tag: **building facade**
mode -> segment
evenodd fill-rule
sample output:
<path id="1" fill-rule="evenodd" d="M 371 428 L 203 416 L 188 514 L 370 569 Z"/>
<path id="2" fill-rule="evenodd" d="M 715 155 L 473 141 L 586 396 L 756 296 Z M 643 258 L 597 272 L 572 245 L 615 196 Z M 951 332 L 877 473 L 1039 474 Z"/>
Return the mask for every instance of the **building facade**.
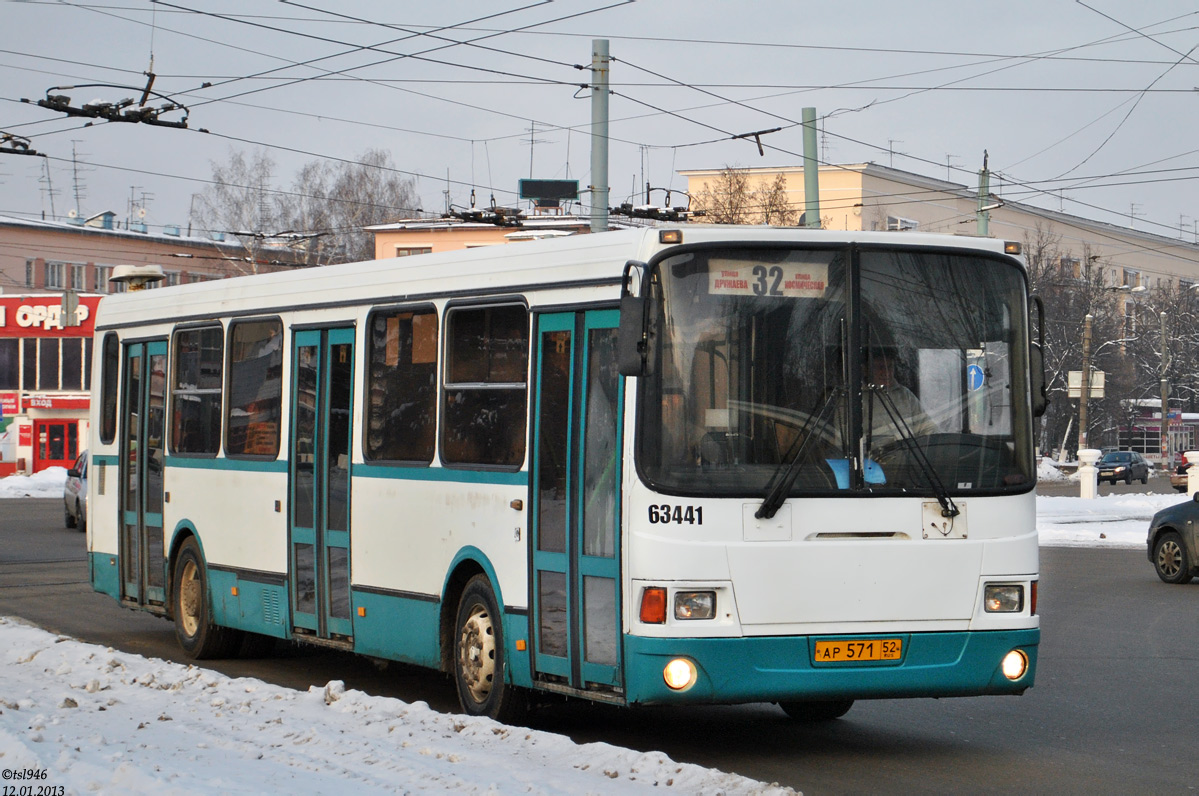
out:
<path id="1" fill-rule="evenodd" d="M 0 216 L 0 292 L 61 292 L 67 289 L 101 294 L 123 291 L 123 285 L 108 283 L 115 265 L 159 265 L 164 271 L 164 285 L 175 285 L 276 270 L 297 259 L 286 248 L 267 257 L 251 257 L 247 249 L 237 242 L 188 236 L 179 227 L 167 227 L 160 233 L 146 231 L 145 224 L 132 224 L 126 229 L 119 228 L 113 213 L 102 213 L 88 219 L 71 222 L 41 221 Z"/>
<path id="2" fill-rule="evenodd" d="M 119 230 L 113 213 L 102 213 L 87 219 L 53 222 L 0 217 L 0 477 L 17 473 L 31 474 L 52 466 L 70 467 L 87 441 L 94 321 L 96 309 L 104 294 L 124 291 L 125 284 L 109 281 L 116 265 L 158 265 L 164 271 L 164 285 L 187 284 L 287 267 L 279 261 L 292 255 L 285 251 L 268 262 L 256 261 L 240 243 L 190 237 L 171 226 L 162 233 L 149 233 L 141 223 Z M 73 320 L 64 314 L 64 292 L 75 293 L 78 303 Z"/>
<path id="3" fill-rule="evenodd" d="M 64 314 L 62 299 L 54 294 L 0 295 L 0 476 L 37 472 L 51 466 L 69 467 L 86 447 L 94 320 L 100 296 L 79 295 L 73 319 Z"/>
<path id="4" fill-rule="evenodd" d="M 994 182 L 984 206 L 988 206 L 986 236 L 1019 242 L 1052 236 L 1058 250 L 1065 252 L 1063 267 L 1084 268 L 1083 260 L 1101 261 L 1108 272 L 1103 275 L 1108 285 L 1151 288 L 1199 282 L 1199 245 L 1183 236 L 1173 237 L 1115 225 L 1002 199 L 1002 192 Z M 819 212 L 822 228 L 840 230 L 866 230 L 915 231 L 959 235 L 979 235 L 977 191 L 970 187 L 871 163 L 824 165 L 819 168 Z M 798 214 L 805 206 L 803 166 L 737 168 L 748 177 L 747 193 L 762 196 L 781 173 L 785 187 L 780 196 Z M 722 169 L 681 170 L 693 199 L 720 191 Z M 761 223 L 760 213 L 752 222 Z"/>
<path id="5" fill-rule="evenodd" d="M 381 259 L 506 244 L 521 241 L 590 233 L 590 217 L 566 214 L 536 214 L 522 217 L 520 227 L 510 227 L 453 219 L 407 219 L 366 228 L 375 235 L 375 259 Z M 625 219 L 610 221 L 610 229 L 619 229 L 631 226 Z"/>

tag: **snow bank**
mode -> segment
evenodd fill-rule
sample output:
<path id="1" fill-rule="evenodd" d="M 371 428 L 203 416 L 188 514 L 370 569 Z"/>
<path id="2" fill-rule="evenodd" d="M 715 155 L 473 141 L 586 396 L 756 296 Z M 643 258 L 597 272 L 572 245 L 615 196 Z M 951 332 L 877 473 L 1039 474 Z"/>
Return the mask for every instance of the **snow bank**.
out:
<path id="1" fill-rule="evenodd" d="M 1184 494 L 1172 492 L 1168 494 L 1117 494 L 1088 499 L 1070 497 L 1038 496 L 1036 503 L 1037 525 L 1041 546 L 1079 546 L 1113 548 L 1145 548 L 1149 521 L 1157 511 L 1187 500 Z"/>
<path id="2" fill-rule="evenodd" d="M 110 792 L 169 794 L 253 793 L 354 794 L 430 793 L 639 794 L 794 794 L 791 789 L 674 761 L 660 752 L 641 753 L 601 743 L 579 745 L 562 735 L 499 724 L 487 719 L 437 713 L 422 702 L 411 704 L 346 689 L 339 680 L 303 693 L 247 678 L 232 679 L 208 670 L 145 658 L 55 636 L 11 618 L 0 618 L 0 768 L 45 770 L 45 779 L 3 784 L 63 787 L 67 793 Z"/>
<path id="3" fill-rule="evenodd" d="M 0 499 L 28 497 L 42 498 L 49 497 L 62 497 L 67 476 L 65 468 L 54 466 L 41 471 L 30 476 L 11 476 L 0 479 Z"/>

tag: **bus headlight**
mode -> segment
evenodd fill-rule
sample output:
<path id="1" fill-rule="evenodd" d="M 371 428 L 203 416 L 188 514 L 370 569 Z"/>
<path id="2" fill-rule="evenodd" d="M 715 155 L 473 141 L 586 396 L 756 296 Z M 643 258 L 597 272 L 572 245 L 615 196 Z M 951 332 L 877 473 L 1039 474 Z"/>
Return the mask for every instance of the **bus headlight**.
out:
<path id="1" fill-rule="evenodd" d="M 679 620 L 689 620 L 712 619 L 715 615 L 716 596 L 714 591 L 696 591 L 692 592 L 676 592 L 674 596 L 674 617 Z"/>
<path id="2" fill-rule="evenodd" d="M 1024 589 L 1022 585 L 986 585 L 984 591 L 984 610 L 989 613 L 1006 612 L 1021 612 L 1023 608 Z"/>
<path id="3" fill-rule="evenodd" d="M 674 658 L 664 667 L 663 675 L 666 685 L 674 691 L 683 691 L 693 686 L 697 678 L 697 671 L 694 663 L 685 658 Z"/>
<path id="4" fill-rule="evenodd" d="M 1012 681 L 1016 681 L 1023 677 L 1027 671 L 1029 664 L 1027 656 L 1022 650 L 1014 649 L 1007 653 L 1002 662 L 1002 671 L 1005 677 Z"/>

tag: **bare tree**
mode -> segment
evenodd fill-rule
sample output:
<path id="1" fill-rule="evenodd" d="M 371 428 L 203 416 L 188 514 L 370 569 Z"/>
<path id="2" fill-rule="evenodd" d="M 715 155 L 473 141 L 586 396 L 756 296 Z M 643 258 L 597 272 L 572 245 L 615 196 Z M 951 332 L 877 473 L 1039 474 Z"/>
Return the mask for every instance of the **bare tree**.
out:
<path id="1" fill-rule="evenodd" d="M 705 221 L 720 224 L 745 224 L 752 223 L 752 216 L 750 208 L 752 194 L 749 182 L 749 173 L 747 169 L 741 169 L 726 165 L 710 186 L 705 180 L 693 204 L 693 209 L 705 211 Z"/>
<path id="2" fill-rule="evenodd" d="M 1116 436 L 1124 418 L 1124 405 L 1121 401 L 1132 387 L 1135 376 L 1128 368 L 1123 353 L 1130 340 L 1126 333 L 1122 311 L 1104 276 L 1107 264 L 1084 247 L 1080 253 L 1062 247 L 1061 238 L 1048 227 L 1039 224 L 1025 238 L 1023 246 L 1028 269 L 1031 292 L 1040 297 L 1045 307 L 1044 327 L 1046 376 L 1051 403 L 1041 422 L 1040 449 L 1049 451 L 1058 446 L 1075 447 L 1077 443 L 1077 399 L 1068 399 L 1067 372 L 1083 368 L 1083 329 L 1086 315 L 1091 314 L 1092 342 L 1088 357 L 1091 367 L 1107 373 L 1106 398 L 1090 400 L 1088 445 L 1118 444 Z"/>
<path id="3" fill-rule="evenodd" d="M 256 273 L 264 260 L 265 234 L 276 227 L 283 212 L 279 194 L 272 186 L 276 163 L 265 150 L 260 149 L 251 154 L 231 149 L 226 163 L 212 162 L 212 183 L 197 196 L 191 213 L 193 224 L 215 236 L 232 237 L 242 243 L 247 253 L 244 262 L 229 261 L 235 273 Z"/>
<path id="4" fill-rule="evenodd" d="M 272 187 L 276 164 L 263 149 L 251 155 L 231 150 L 227 163 L 213 163 L 213 184 L 198 196 L 192 218 L 201 228 L 236 238 L 246 247 L 248 264 L 238 265 L 237 272 L 255 272 L 261 263 L 282 257 L 286 262 L 314 265 L 374 259 L 373 235 L 363 227 L 417 214 L 419 203 L 411 180 L 399 174 L 386 150 L 367 150 L 354 162 L 309 161 L 295 175 L 290 192 Z"/>
<path id="5" fill-rule="evenodd" d="M 749 170 L 726 165 L 711 184 L 705 182 L 693 202 L 693 209 L 705 211 L 705 220 L 713 223 L 728 224 L 767 224 L 781 226 L 794 224 L 798 213 L 787 201 L 786 175 L 780 171 L 771 182 L 752 187 Z"/>
<path id="6" fill-rule="evenodd" d="M 787 197 L 787 182 L 786 175 L 782 172 L 778 172 L 771 183 L 761 186 L 753 191 L 751 198 L 754 204 L 761 210 L 762 222 L 768 225 L 779 226 L 790 226 L 795 224 L 798 213 L 789 203 Z"/>
<path id="7" fill-rule="evenodd" d="M 352 261 L 374 259 L 374 235 L 363 228 L 403 217 L 413 217 L 418 211 L 419 203 L 411 180 L 402 176 L 395 170 L 389 153 L 383 150 L 367 150 L 353 163 L 340 163 L 333 167 L 326 196 L 327 212 L 331 222 L 329 247 L 333 261 Z"/>

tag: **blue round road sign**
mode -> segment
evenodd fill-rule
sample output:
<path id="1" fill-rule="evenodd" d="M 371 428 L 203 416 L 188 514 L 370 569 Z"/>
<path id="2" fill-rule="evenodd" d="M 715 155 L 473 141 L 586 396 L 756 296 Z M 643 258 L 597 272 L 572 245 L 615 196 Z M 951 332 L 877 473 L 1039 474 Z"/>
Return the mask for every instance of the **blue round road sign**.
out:
<path id="1" fill-rule="evenodd" d="M 982 388 L 985 380 L 984 370 L 976 364 L 970 364 L 967 370 L 967 385 L 969 391 L 976 391 Z"/>

